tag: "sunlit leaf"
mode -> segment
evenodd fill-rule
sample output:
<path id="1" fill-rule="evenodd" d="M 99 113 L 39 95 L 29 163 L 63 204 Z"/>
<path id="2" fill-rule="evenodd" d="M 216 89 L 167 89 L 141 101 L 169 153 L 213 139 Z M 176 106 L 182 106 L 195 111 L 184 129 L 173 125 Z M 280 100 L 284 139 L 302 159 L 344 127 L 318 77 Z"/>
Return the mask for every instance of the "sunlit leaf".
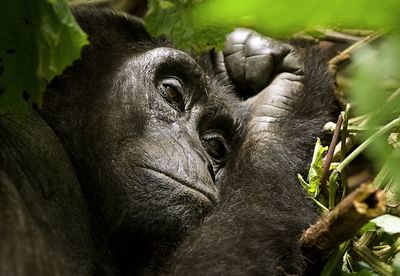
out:
<path id="1" fill-rule="evenodd" d="M 361 233 L 369 232 L 370 231 L 374 231 L 376 230 L 376 226 L 374 222 L 371 221 L 362 226 L 362 228 L 360 230 Z"/>
<path id="2" fill-rule="evenodd" d="M 229 0 L 179 0 L 175 1 L 161 0 L 150 0 L 148 13 L 145 19 L 146 24 L 150 32 L 155 36 L 166 35 L 181 49 L 191 49 L 198 52 L 213 47 L 222 47 L 224 36 L 236 27 L 249 27 L 269 36 L 278 37 L 286 36 L 309 28 L 330 26 L 331 27 L 360 28 L 375 29 L 380 28 L 391 29 L 399 23 L 398 11 L 400 7 L 400 2 L 396 0 L 390 0 L 377 2 L 373 1 L 356 0 L 350 1 L 345 0 L 325 1 L 322 6 L 320 0 L 300 0 L 296 1 L 290 0 L 279 1 L 265 0 L 251 0 L 247 1 Z"/>
<path id="3" fill-rule="evenodd" d="M 298 178 L 303 187 L 307 190 L 308 194 L 315 198 L 319 194 L 320 190 L 321 179 L 323 166 L 323 158 L 324 154 L 328 149 L 328 147 L 323 147 L 319 138 L 318 138 L 316 143 L 314 149 L 313 157 L 311 162 L 309 171 L 308 173 L 307 182 L 298 174 Z"/>
<path id="4" fill-rule="evenodd" d="M 325 1 L 322 3 L 318 0 L 284 0 L 280 1 L 264 0 L 250 0 L 246 1 L 234 0 L 209 0 L 203 5 L 196 7 L 196 21 L 200 22 L 205 21 L 218 25 L 222 22 L 231 24 L 237 26 L 242 26 L 249 27 L 270 35 L 279 36 L 285 35 L 304 30 L 309 27 L 333 25 L 342 27 L 361 28 L 372 28 L 372 29 L 385 27 L 391 29 L 399 23 L 398 11 L 400 7 L 400 2 L 395 0 L 379 1 L 373 1 L 355 0 L 349 1 L 345 0 Z"/>

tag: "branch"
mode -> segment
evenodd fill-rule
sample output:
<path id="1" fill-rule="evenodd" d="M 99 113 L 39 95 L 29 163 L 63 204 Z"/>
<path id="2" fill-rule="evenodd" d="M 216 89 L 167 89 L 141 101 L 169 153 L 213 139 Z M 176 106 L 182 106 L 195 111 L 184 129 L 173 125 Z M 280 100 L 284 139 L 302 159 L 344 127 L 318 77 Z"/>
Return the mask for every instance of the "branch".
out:
<path id="1" fill-rule="evenodd" d="M 302 248 L 319 255 L 319 252 L 326 252 L 335 248 L 344 241 L 350 238 L 367 222 L 371 219 L 385 213 L 386 197 L 384 192 L 377 189 L 370 185 L 363 184 L 358 188 L 346 197 L 333 209 L 323 216 L 313 225 L 303 232 L 300 241 Z"/>
<path id="2" fill-rule="evenodd" d="M 353 44 L 336 56 L 329 61 L 329 67 L 331 72 L 336 73 L 337 69 L 338 66 L 345 61 L 349 60 L 351 56 L 351 55 L 354 51 L 367 44 L 379 38 L 383 35 L 383 32 L 374 32 L 361 40 Z"/>
<path id="3" fill-rule="evenodd" d="M 339 115 L 333 135 L 331 141 L 324 163 L 323 168 L 321 179 L 321 189 L 322 193 L 326 196 L 328 195 L 327 191 L 326 184 L 328 177 L 329 172 L 329 168 L 331 164 L 334 151 L 334 150 L 339 138 L 340 129 L 343 121 L 343 119 L 342 115 Z"/>

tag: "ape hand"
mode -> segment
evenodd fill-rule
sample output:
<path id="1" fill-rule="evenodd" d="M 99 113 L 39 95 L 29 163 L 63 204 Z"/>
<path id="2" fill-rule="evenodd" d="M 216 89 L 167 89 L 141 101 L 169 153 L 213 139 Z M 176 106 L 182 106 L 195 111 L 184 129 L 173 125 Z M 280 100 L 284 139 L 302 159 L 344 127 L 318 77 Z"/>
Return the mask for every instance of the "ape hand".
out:
<path id="1" fill-rule="evenodd" d="M 266 87 L 277 74 L 286 72 L 301 76 L 303 69 L 302 61 L 291 45 L 265 37 L 254 31 L 246 29 L 239 28 L 227 36 L 223 53 L 219 52 L 216 58 L 216 70 L 218 75 L 223 78 L 229 78 L 235 85 L 238 92 L 241 97 L 247 97 L 256 94 Z"/>
<path id="2" fill-rule="evenodd" d="M 302 97 L 304 75 L 304 66 L 303 59 L 293 46 L 263 36 L 251 30 L 245 29 L 238 29 L 228 35 L 223 53 L 218 54 L 217 59 L 217 72 L 220 76 L 229 78 L 235 85 L 238 91 L 239 96 L 243 98 L 254 95 L 242 103 L 246 106 L 248 116 L 248 125 L 250 131 L 249 135 L 256 134 L 259 141 L 263 132 L 269 139 L 273 133 L 278 133 L 281 126 L 295 110 L 298 110 L 298 103 Z"/>

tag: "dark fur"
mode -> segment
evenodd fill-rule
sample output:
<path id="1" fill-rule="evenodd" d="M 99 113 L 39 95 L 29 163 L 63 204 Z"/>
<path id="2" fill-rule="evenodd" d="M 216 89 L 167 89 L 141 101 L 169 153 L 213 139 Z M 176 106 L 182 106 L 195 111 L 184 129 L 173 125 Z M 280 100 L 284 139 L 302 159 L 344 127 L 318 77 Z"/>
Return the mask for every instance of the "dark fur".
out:
<path id="1" fill-rule="evenodd" d="M 304 91 L 292 101 L 293 111 L 289 116 L 277 118 L 275 133 L 267 134 L 235 152 L 224 172 L 224 176 L 221 182 L 221 204 L 207 217 L 205 221 L 178 249 L 172 259 L 173 274 L 180 275 L 302 275 L 306 269 L 316 265 L 315 260 L 307 260 L 299 245 L 300 234 L 318 217 L 316 211 L 295 177 L 299 173 L 305 175 L 317 137 L 326 138 L 321 129 L 326 121 L 331 120 L 337 109 L 333 95 L 333 83 L 327 71 L 325 63 L 317 49 L 297 49 L 304 54 L 305 64 Z"/>
<path id="2" fill-rule="evenodd" d="M 230 92 L 231 86 L 222 84 L 216 79 L 206 80 L 202 70 L 181 53 L 168 49 L 175 57 L 162 63 L 141 58 L 151 50 L 171 46 L 167 41 L 150 38 L 139 20 L 109 11 L 83 7 L 74 11 L 77 21 L 88 34 L 92 44 L 84 49 L 82 57 L 51 83 L 45 95 L 43 108 L 23 118 L 8 114 L 0 117 L 0 218 L 1 222 L 0 275 L 101 275 L 170 273 L 176 275 L 226 275 L 302 273 L 305 261 L 298 245 L 298 236 L 317 216 L 296 179 L 296 173 L 304 172 L 310 159 L 315 138 L 321 134 L 321 126 L 331 117 L 333 102 L 330 79 L 316 52 L 307 52 L 305 91 L 293 101 L 295 108 L 291 114 L 277 121 L 277 132 L 258 140 L 247 127 L 251 117 L 251 110 Z M 160 99 L 153 86 L 154 79 L 142 73 L 163 67 L 159 74 L 180 74 L 196 98 L 196 109 L 179 115 Z M 169 178 L 179 178 L 189 182 L 194 181 L 212 189 L 215 182 L 219 189 L 220 204 L 195 232 L 191 232 L 214 206 L 194 198 L 182 187 L 168 187 Z M 201 133 L 211 129 L 223 130 L 231 151 L 226 165 L 218 166 L 212 163 L 201 143 Z M 169 171 L 161 178 L 142 170 L 146 161 Z M 176 250 L 177 245 L 189 234 L 188 239 Z"/>

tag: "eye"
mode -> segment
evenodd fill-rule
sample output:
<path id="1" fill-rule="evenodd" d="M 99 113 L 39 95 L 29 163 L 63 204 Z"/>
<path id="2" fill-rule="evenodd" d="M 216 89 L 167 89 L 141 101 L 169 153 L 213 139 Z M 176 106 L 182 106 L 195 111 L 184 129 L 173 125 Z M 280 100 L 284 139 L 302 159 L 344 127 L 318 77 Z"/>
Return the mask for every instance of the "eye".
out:
<path id="1" fill-rule="evenodd" d="M 220 132 L 211 131 L 204 133 L 202 136 L 202 141 L 203 145 L 207 152 L 214 161 L 218 164 L 219 164 L 223 163 L 226 159 L 226 157 L 229 152 L 229 148 L 223 134 L 220 133 Z"/>
<path id="2" fill-rule="evenodd" d="M 175 79 L 167 79 L 163 81 L 159 87 L 159 91 L 162 97 L 175 109 L 179 111 L 184 111 L 185 107 L 184 99 L 183 98 L 182 93 L 182 89 L 179 81 Z"/>

